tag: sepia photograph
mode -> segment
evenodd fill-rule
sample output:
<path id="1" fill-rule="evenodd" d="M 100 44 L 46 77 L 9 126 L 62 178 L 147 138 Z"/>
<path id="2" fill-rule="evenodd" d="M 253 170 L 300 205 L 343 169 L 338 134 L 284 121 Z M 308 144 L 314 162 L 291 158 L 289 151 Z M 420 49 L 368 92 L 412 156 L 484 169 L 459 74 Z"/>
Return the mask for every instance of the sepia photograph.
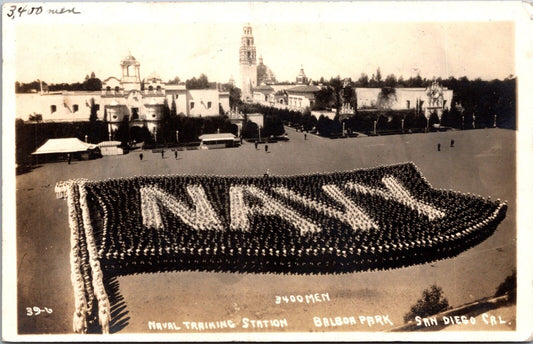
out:
<path id="1" fill-rule="evenodd" d="M 86 340 L 133 341 L 307 340 L 527 340 L 531 335 L 531 255 L 530 180 L 531 129 L 524 92 L 530 91 L 533 44 L 524 29 L 533 29 L 533 6 L 526 2 L 452 3 L 261 2 L 123 3 L 7 3 L 3 5 L 2 183 L 3 339 L 17 341 Z"/>

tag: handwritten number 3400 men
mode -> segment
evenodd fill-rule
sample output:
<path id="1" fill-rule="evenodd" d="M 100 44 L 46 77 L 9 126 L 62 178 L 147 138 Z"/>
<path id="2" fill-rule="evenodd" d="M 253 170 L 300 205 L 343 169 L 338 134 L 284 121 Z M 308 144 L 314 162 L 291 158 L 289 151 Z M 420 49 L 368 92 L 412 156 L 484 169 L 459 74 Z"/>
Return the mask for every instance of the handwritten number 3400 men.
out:
<path id="1" fill-rule="evenodd" d="M 26 6 L 21 6 L 11 5 L 9 9 L 7 15 L 9 18 L 14 19 L 17 13 L 18 13 L 19 17 L 20 17 L 26 12 L 27 15 L 31 15 L 33 14 L 37 15 L 41 14 L 43 10 L 42 6 L 34 7 L 30 7 L 32 8 L 28 10 Z"/>

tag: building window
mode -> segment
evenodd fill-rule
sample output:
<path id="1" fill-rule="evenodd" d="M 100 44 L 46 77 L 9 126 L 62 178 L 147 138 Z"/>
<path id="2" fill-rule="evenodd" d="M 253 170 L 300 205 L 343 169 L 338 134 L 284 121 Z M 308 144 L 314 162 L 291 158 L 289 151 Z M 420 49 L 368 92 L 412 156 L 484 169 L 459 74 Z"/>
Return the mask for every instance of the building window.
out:
<path id="1" fill-rule="evenodd" d="M 107 86 L 106 89 L 107 92 L 110 92 L 111 91 L 111 87 L 109 86 Z"/>
<path id="2" fill-rule="evenodd" d="M 132 119 L 132 120 L 136 120 L 139 119 L 139 108 L 135 107 L 133 107 L 132 109 L 131 107 Z"/>
<path id="3" fill-rule="evenodd" d="M 192 100 L 190 103 L 190 109 L 194 109 L 195 104 Z"/>
<path id="4" fill-rule="evenodd" d="M 156 89 L 158 93 L 159 92 L 161 91 L 161 86 L 158 85 Z"/>
<path id="5" fill-rule="evenodd" d="M 78 112 L 79 108 L 80 107 L 76 104 L 74 104 L 73 106 L 73 110 L 74 114 L 76 112 Z"/>
<path id="6" fill-rule="evenodd" d="M 153 91 L 153 87 L 151 84 L 148 88 L 149 91 Z"/>
<path id="7" fill-rule="evenodd" d="M 57 111 L 57 109 L 56 105 L 51 105 L 50 109 L 51 111 L 51 113 L 53 113 Z"/>
<path id="8" fill-rule="evenodd" d="M 119 86 L 116 86 L 115 88 L 115 92 L 119 92 Z"/>
<path id="9" fill-rule="evenodd" d="M 210 100 L 207 104 L 208 109 L 210 109 L 212 105 L 212 103 Z"/>

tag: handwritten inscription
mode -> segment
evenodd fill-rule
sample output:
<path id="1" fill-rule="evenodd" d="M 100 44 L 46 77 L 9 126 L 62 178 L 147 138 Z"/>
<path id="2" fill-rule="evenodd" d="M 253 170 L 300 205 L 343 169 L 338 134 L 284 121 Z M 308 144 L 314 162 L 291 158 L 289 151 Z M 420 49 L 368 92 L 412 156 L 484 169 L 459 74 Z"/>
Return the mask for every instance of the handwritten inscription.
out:
<path id="1" fill-rule="evenodd" d="M 33 307 L 26 307 L 26 315 L 29 316 L 37 316 L 41 314 L 49 314 L 53 313 L 53 312 L 52 308 L 44 307 L 42 309 L 39 307 L 35 306 Z"/>
<path id="2" fill-rule="evenodd" d="M 74 14 L 81 14 L 81 12 L 76 11 L 75 7 L 70 8 L 66 8 L 62 7 L 61 9 L 49 9 L 48 12 L 50 14 L 69 14 L 67 13 Z"/>
<path id="3" fill-rule="evenodd" d="M 279 304 L 286 303 L 284 304 L 293 303 L 318 303 L 330 301 L 329 293 L 314 293 L 316 294 L 299 295 L 279 296 L 275 296 L 275 303 Z"/>
<path id="4" fill-rule="evenodd" d="M 8 18 L 13 19 L 18 16 L 19 17 L 25 16 L 40 15 L 43 11 L 43 7 L 41 6 L 35 6 L 29 7 L 26 5 L 19 6 L 17 5 L 11 5 L 7 11 L 6 14 Z"/>
<path id="5" fill-rule="evenodd" d="M 46 9 L 41 6 L 16 5 L 11 5 L 6 12 L 7 17 L 11 19 L 20 18 L 24 16 L 38 16 L 42 14 L 60 15 L 65 14 L 81 14 L 75 7 L 71 7 L 51 8 Z"/>

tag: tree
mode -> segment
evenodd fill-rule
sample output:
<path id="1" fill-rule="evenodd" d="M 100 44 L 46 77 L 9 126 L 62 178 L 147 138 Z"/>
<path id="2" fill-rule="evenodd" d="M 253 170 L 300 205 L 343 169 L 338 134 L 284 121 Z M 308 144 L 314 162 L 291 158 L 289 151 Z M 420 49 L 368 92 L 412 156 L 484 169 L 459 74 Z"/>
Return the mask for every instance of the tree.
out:
<path id="1" fill-rule="evenodd" d="M 378 67 L 376 72 L 376 76 L 375 79 L 377 83 L 377 86 L 380 87 L 382 86 L 382 77 L 380 69 L 380 67 Z"/>
<path id="2" fill-rule="evenodd" d="M 102 88 L 102 83 L 100 79 L 96 78 L 88 78 L 83 84 L 83 89 L 89 91 L 100 91 Z"/>
<path id="3" fill-rule="evenodd" d="M 119 141 L 123 144 L 127 144 L 129 141 L 129 125 L 127 117 L 124 117 L 124 118 L 116 131 L 116 135 L 115 140 Z"/>
<path id="4" fill-rule="evenodd" d="M 90 101 L 90 113 L 89 122 L 96 122 L 98 118 L 97 115 L 97 111 L 95 102 L 94 98 L 91 98 Z"/>
<path id="5" fill-rule="evenodd" d="M 352 108 L 356 109 L 356 102 L 357 104 L 355 89 L 350 85 L 346 85 L 348 86 L 344 87 L 342 96 L 345 104 L 348 103 Z"/>
<path id="6" fill-rule="evenodd" d="M 339 114 L 340 108 L 342 104 L 342 95 L 341 91 L 343 90 L 343 83 L 339 75 L 335 78 L 331 78 L 330 83 L 329 83 L 333 90 L 333 93 L 336 111 L 336 116 L 340 115 Z"/>
<path id="7" fill-rule="evenodd" d="M 305 131 L 309 131 L 316 127 L 317 123 L 317 120 L 315 116 L 311 115 L 311 112 L 308 110 L 310 109 L 306 109 L 303 114 L 302 117 L 302 122 L 303 128 Z"/>
<path id="8" fill-rule="evenodd" d="M 396 94 L 396 90 L 395 88 L 387 87 L 383 87 L 378 95 L 377 106 L 377 108 L 381 110 L 386 109 L 391 109 L 391 108 L 393 104 L 397 99 Z"/>
<path id="9" fill-rule="evenodd" d="M 384 82 L 385 87 L 396 87 L 398 83 L 398 82 L 394 74 L 389 74 L 386 78 Z"/>
<path id="10" fill-rule="evenodd" d="M 175 85 L 179 85 L 179 84 L 181 80 L 178 76 L 173 77 L 175 78 L 169 80 L 168 83 L 168 84 Z"/>
<path id="11" fill-rule="evenodd" d="M 334 120 L 329 119 L 331 118 L 326 117 L 323 115 L 321 115 L 318 120 L 316 126 L 319 135 L 327 137 L 331 137 L 331 136 L 340 134 L 342 130 L 342 126 L 339 121 L 337 115 Z"/>
<path id="12" fill-rule="evenodd" d="M 168 118 L 170 114 L 170 110 L 171 111 L 169 107 L 167 98 L 165 97 L 163 104 L 163 118 Z"/>
<path id="13" fill-rule="evenodd" d="M 95 79 L 96 77 L 94 72 L 91 72 L 91 77 L 89 78 Z"/>
<path id="14" fill-rule="evenodd" d="M 202 73 L 197 80 L 194 76 L 193 78 L 186 81 L 186 88 L 189 89 L 208 89 L 210 85 L 208 79 L 206 75 Z"/>
<path id="15" fill-rule="evenodd" d="M 172 99 L 170 111 L 170 115 L 172 116 L 176 116 L 177 114 L 177 108 L 175 100 L 175 98 L 173 95 Z"/>
<path id="16" fill-rule="evenodd" d="M 266 137 L 271 135 L 278 136 L 283 135 L 285 131 L 284 128 L 283 124 L 279 116 L 275 115 L 267 115 L 264 119 L 264 136 Z"/>
<path id="17" fill-rule="evenodd" d="M 367 74 L 363 73 L 361 73 L 361 75 L 357 81 L 356 82 L 356 87 L 368 87 L 369 79 Z"/>
<path id="18" fill-rule="evenodd" d="M 447 299 L 443 297 L 442 288 L 435 285 L 432 285 L 431 287 L 423 291 L 422 298 L 418 300 L 416 304 L 412 306 L 409 312 L 404 315 L 404 323 L 415 319 L 416 316 L 427 317 L 449 309 L 449 304 Z"/>
<path id="19" fill-rule="evenodd" d="M 242 136 L 245 138 L 258 138 L 259 130 L 259 129 L 256 123 L 251 121 L 245 121 L 242 131 Z"/>
<path id="20" fill-rule="evenodd" d="M 403 77 L 404 76 L 400 76 L 398 79 L 397 84 L 398 85 L 396 86 L 405 87 L 405 81 Z"/>
<path id="21" fill-rule="evenodd" d="M 241 104 L 242 103 L 241 98 L 241 90 L 238 88 L 232 85 L 230 85 L 228 89 L 229 93 L 229 102 L 230 108 L 235 108 Z"/>

